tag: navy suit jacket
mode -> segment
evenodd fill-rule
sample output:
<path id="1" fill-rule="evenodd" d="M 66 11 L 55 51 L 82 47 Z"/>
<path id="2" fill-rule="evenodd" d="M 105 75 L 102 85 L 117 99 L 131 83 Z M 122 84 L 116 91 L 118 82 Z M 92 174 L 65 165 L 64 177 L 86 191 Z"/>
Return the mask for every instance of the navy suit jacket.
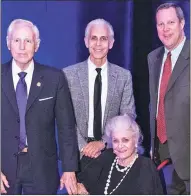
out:
<path id="1" fill-rule="evenodd" d="M 75 121 L 69 89 L 63 72 L 54 68 L 42 65 L 35 62 L 33 76 L 30 91 L 28 98 L 25 118 L 28 148 L 29 155 L 32 166 L 33 177 L 37 194 L 55 194 L 59 185 L 58 160 L 55 130 L 55 125 L 57 123 L 59 147 L 59 155 L 62 162 L 62 167 L 64 171 L 76 171 L 78 168 L 77 145 L 77 138 L 75 128 Z M 1 131 L 2 142 L 1 149 L 1 171 L 5 174 L 10 185 L 8 192 L 10 195 L 14 186 L 16 177 L 17 165 L 18 149 L 20 129 L 19 113 L 16 100 L 16 96 L 13 84 L 11 60 L 9 63 L 2 65 L 2 81 L 1 120 L 2 124 Z"/>

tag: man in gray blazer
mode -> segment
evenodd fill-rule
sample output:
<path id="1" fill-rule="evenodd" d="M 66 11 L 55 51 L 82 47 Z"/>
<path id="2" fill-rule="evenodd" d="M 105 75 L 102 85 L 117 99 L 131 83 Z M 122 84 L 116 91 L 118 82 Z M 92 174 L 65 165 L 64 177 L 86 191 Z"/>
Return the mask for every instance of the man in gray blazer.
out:
<path id="1" fill-rule="evenodd" d="M 182 194 L 190 192 L 190 42 L 186 38 L 184 32 L 184 27 L 185 21 L 183 12 L 181 8 L 175 4 L 171 3 L 166 3 L 158 6 L 156 13 L 156 25 L 159 38 L 164 46 L 160 47 L 153 51 L 148 55 L 149 74 L 150 84 L 150 116 L 151 134 L 152 156 L 155 162 L 161 163 L 167 160 L 170 163 L 163 168 L 163 172 L 167 191 L 168 194 Z"/>
<path id="2" fill-rule="evenodd" d="M 64 68 L 63 70 L 68 81 L 73 103 L 75 113 L 78 136 L 78 143 L 81 154 L 91 158 L 96 158 L 101 152 L 106 147 L 102 137 L 106 123 L 109 119 L 117 115 L 128 113 L 130 115 L 134 118 L 136 118 L 133 92 L 132 87 L 132 79 L 129 71 L 107 61 L 107 57 L 108 51 L 113 47 L 114 41 L 114 32 L 110 23 L 102 19 L 95 19 L 88 24 L 86 28 L 84 41 L 86 46 L 89 50 L 90 56 L 86 61 Z M 95 100 L 99 101 L 99 107 L 95 106 Z M 101 91 L 96 88 L 98 82 L 98 87 L 101 83 Z M 96 138 L 95 136 L 100 132 L 101 137 Z M 98 118 L 101 123 L 96 122 Z M 101 95 L 98 100 L 97 95 Z M 96 116 L 99 112 L 99 117 Z M 101 124 L 101 126 L 95 126 Z"/>

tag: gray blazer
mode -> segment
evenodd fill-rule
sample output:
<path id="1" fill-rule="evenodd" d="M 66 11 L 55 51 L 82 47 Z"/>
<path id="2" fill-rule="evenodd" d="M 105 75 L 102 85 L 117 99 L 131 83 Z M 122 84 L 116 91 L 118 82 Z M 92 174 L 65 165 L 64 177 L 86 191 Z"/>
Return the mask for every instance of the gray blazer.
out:
<path id="1" fill-rule="evenodd" d="M 169 152 L 176 171 L 179 176 L 182 180 L 190 180 L 190 43 L 187 39 L 183 48 L 178 58 L 169 81 L 165 98 L 164 102 L 165 106 L 165 112 L 168 142 Z M 151 143 L 152 149 L 154 149 L 155 131 L 155 125 L 158 94 L 158 86 L 161 66 L 164 53 L 164 47 L 160 47 L 153 51 L 148 55 L 149 74 L 150 86 L 150 119 L 151 139 Z"/>
<path id="2" fill-rule="evenodd" d="M 73 105 L 75 113 L 77 130 L 78 136 L 78 141 L 79 149 L 83 148 L 87 144 L 86 139 L 88 137 L 89 103 L 89 99 L 88 76 L 88 65 L 87 60 L 83 62 L 69 66 L 63 69 L 64 72 L 68 81 L 69 88 L 71 93 Z M 136 117 L 135 110 L 134 99 L 132 85 L 132 80 L 131 75 L 129 71 L 114 64 L 108 63 L 108 90 L 107 95 L 106 106 L 104 115 L 103 128 L 102 133 L 103 133 L 107 121 L 111 118 L 117 115 L 128 113 L 134 118 Z"/>

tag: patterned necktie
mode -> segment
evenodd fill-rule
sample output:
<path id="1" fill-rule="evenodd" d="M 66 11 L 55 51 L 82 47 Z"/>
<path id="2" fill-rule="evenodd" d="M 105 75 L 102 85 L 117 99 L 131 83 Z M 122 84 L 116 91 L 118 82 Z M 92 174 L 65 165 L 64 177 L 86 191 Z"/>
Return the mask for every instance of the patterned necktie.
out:
<path id="1" fill-rule="evenodd" d="M 25 117 L 27 101 L 27 86 L 25 81 L 25 77 L 27 73 L 23 72 L 21 72 L 18 74 L 20 78 L 17 84 L 16 91 L 17 105 L 18 105 L 20 120 L 20 138 L 19 149 L 21 150 L 25 148 L 26 146 L 26 132 L 25 121 Z"/>
<path id="2" fill-rule="evenodd" d="M 162 75 L 160 87 L 160 91 L 159 100 L 158 108 L 157 125 L 157 135 L 161 143 L 162 143 L 166 142 L 167 138 L 166 129 L 165 115 L 164 106 L 164 99 L 168 84 L 169 79 L 171 75 L 172 70 L 171 59 L 171 54 L 170 51 L 167 55 L 166 61 L 165 61 Z"/>
<path id="3" fill-rule="evenodd" d="M 96 68 L 97 74 L 95 81 L 94 88 L 94 122 L 93 126 L 94 138 L 97 140 L 101 140 L 102 134 L 101 129 L 102 131 L 102 118 L 101 103 L 101 99 L 102 83 L 101 72 L 101 68 Z"/>

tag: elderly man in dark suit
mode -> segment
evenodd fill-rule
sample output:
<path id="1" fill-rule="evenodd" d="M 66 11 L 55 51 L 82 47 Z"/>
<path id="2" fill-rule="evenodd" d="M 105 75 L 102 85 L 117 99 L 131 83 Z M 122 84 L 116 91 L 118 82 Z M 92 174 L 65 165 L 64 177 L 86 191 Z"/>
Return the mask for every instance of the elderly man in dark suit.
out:
<path id="1" fill-rule="evenodd" d="M 159 38 L 164 46 L 160 47 L 153 51 L 148 55 L 149 74 L 150 84 L 150 116 L 151 134 L 152 156 L 155 162 L 170 162 L 163 169 L 167 192 L 169 194 L 182 194 L 190 192 L 190 42 L 186 38 L 184 32 L 185 19 L 182 9 L 174 3 L 166 3 L 159 6 L 156 12 L 156 23 Z"/>
<path id="2" fill-rule="evenodd" d="M 60 188 L 66 187 L 69 194 L 77 194 L 75 172 L 77 169 L 77 140 L 75 130 L 75 122 L 69 90 L 63 72 L 53 68 L 39 64 L 33 60 L 34 53 L 38 50 L 40 42 L 38 28 L 29 21 L 19 19 L 15 19 L 10 25 L 7 32 L 7 45 L 12 55 L 13 59 L 2 66 L 2 72 L 1 123 L 1 181 L 1 193 L 6 194 L 56 194 L 59 184 L 58 162 L 55 132 L 55 121 L 56 119 L 58 131 L 59 152 L 64 172 L 60 180 Z"/>
<path id="3" fill-rule="evenodd" d="M 134 118 L 136 117 L 131 75 L 130 71 L 109 62 L 107 56 L 110 49 L 112 49 L 114 42 L 114 33 L 112 25 L 103 19 L 96 19 L 88 23 L 85 32 L 85 39 L 84 37 L 85 44 L 89 51 L 89 58 L 86 60 L 77 64 L 69 66 L 63 69 L 66 75 L 68 81 L 75 113 L 78 136 L 78 145 L 81 152 L 81 156 L 85 155 L 81 163 L 84 165 L 89 162 L 93 158 L 97 157 L 105 147 L 105 143 L 102 137 L 107 121 L 114 116 L 127 113 Z M 85 164 L 85 156 L 87 161 Z"/>

